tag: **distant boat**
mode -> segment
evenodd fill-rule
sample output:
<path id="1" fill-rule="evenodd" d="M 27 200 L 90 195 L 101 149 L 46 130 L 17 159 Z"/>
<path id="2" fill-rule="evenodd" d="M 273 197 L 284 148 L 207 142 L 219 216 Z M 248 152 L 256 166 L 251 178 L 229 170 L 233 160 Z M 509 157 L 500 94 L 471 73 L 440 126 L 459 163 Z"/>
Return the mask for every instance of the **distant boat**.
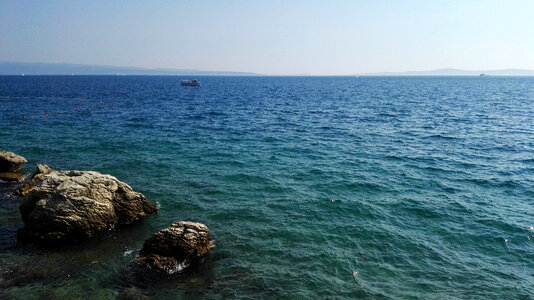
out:
<path id="1" fill-rule="evenodd" d="M 201 86 L 201 85 L 200 81 L 199 81 L 195 79 L 193 80 L 182 80 L 181 82 L 181 86 Z"/>
<path id="2" fill-rule="evenodd" d="M 486 74 L 484 73 L 482 73 L 478 76 L 486 76 Z"/>

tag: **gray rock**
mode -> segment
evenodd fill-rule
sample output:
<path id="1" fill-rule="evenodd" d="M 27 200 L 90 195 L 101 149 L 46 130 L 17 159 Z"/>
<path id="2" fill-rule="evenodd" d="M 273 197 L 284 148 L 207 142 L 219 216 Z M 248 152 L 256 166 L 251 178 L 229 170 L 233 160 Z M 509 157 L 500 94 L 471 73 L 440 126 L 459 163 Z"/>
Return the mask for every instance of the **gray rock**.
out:
<path id="1" fill-rule="evenodd" d="M 150 214 L 155 213 L 158 209 L 143 195 L 134 191 L 131 187 L 112 176 L 93 171 L 55 171 L 44 165 L 38 165 L 36 170 L 31 179 L 18 190 L 15 194 L 23 199 L 19 208 L 25 226 L 18 231 L 17 238 L 22 242 L 45 244 L 51 245 L 72 242 L 90 238 L 99 232 L 135 222 Z"/>
<path id="2" fill-rule="evenodd" d="M 28 162 L 27 161 L 24 157 L 23 157 L 12 152 L 0 150 L 0 172 L 8 172 L 17 173 L 22 171 L 22 165 Z"/>
<path id="3" fill-rule="evenodd" d="M 191 222 L 179 221 L 156 233 L 146 240 L 140 252 L 140 256 L 136 261 L 137 264 L 162 273 L 173 274 L 183 270 L 192 264 L 199 262 L 208 254 L 213 245 L 208 228 L 205 224 Z"/>

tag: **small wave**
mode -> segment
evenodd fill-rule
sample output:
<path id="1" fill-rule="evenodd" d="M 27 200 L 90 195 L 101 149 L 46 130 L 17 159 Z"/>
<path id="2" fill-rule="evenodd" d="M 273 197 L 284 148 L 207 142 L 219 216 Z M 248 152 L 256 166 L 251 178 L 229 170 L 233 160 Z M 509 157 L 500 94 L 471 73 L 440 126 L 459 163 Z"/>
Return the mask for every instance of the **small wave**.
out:
<path id="1" fill-rule="evenodd" d="M 198 189 L 214 189 L 218 186 L 217 185 L 209 183 L 204 182 L 192 181 L 186 181 L 185 184 L 190 187 L 192 187 Z"/>
<path id="2" fill-rule="evenodd" d="M 396 114 L 388 113 L 380 113 L 376 115 L 379 117 L 383 117 L 390 118 L 397 117 L 397 115 Z"/>
<path id="3" fill-rule="evenodd" d="M 426 136 L 426 138 L 438 139 L 451 140 L 459 140 L 460 138 L 458 137 L 446 135 L 439 134 L 436 134 L 432 135 Z"/>

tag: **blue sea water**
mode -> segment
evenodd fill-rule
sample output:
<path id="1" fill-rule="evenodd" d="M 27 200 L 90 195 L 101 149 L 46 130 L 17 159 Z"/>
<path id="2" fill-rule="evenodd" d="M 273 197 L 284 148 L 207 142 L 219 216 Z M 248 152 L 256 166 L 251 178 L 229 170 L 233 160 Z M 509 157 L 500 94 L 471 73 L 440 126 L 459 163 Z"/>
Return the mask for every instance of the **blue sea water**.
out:
<path id="1" fill-rule="evenodd" d="M 0 149 L 16 152 L 30 160 L 25 172 L 30 173 L 35 163 L 45 163 L 56 169 L 96 170 L 116 176 L 159 205 L 159 213 L 134 226 L 115 231 L 82 245 L 57 249 L 37 249 L 15 243 L 16 230 L 22 226 L 17 204 L 7 197 L 10 186 L 2 183 L 0 198 L 0 298 L 25 299 L 105 299 L 145 297 L 156 299 L 226 298 L 355 299 L 534 299 L 534 77 L 201 77 L 202 88 L 180 87 L 181 77 L 145 76 L 0 76 Z M 133 275 L 130 267 L 146 237 L 178 220 L 198 221 L 208 225 L 217 246 L 199 270 L 171 279 L 156 281 Z"/>

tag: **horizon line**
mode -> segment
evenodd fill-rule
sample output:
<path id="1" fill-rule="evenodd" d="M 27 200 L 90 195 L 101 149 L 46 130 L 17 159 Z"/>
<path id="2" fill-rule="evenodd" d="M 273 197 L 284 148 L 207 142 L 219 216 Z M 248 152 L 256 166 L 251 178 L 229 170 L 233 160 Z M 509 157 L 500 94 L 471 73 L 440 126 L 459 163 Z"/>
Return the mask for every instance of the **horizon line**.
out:
<path id="1" fill-rule="evenodd" d="M 530 69 L 516 68 L 476 70 L 472 70 L 452 68 L 444 68 L 420 70 L 394 71 L 385 71 L 360 73 L 356 72 L 347 74 L 309 74 L 305 73 L 297 74 L 266 74 L 247 71 L 208 70 L 184 68 L 162 67 L 153 67 L 123 66 L 99 64 L 73 63 L 41 62 L 0 61 L 0 64 L 9 64 L 48 65 L 80 67 L 91 67 L 132 69 L 122 71 L 133 71 L 142 72 L 146 70 L 147 74 L 130 74 L 119 72 L 115 74 L 98 74 L 100 73 L 88 74 L 65 73 L 49 74 L 14 72 L 11 74 L 0 74 L 7 76 L 70 76 L 74 75 L 83 76 L 89 76 L 93 75 L 100 76 L 183 76 L 188 75 L 195 76 L 254 76 L 285 77 L 356 77 L 360 76 L 373 77 L 402 76 L 406 77 L 435 76 L 478 76 L 482 75 L 489 76 L 522 76 L 527 77 L 534 76 L 534 70 Z M 197 72 L 202 73 L 230 73 L 228 74 L 148 74 L 150 72 L 159 72 L 179 72 L 181 71 L 191 73 Z M 525 72 L 533 74 L 491 74 L 491 72 Z M 453 72 L 453 74 L 430 74 L 433 73 L 446 72 Z M 469 74 L 454 74 L 454 72 L 461 73 L 471 73 Z M 418 73 L 430 73 L 428 74 L 416 74 Z"/>

